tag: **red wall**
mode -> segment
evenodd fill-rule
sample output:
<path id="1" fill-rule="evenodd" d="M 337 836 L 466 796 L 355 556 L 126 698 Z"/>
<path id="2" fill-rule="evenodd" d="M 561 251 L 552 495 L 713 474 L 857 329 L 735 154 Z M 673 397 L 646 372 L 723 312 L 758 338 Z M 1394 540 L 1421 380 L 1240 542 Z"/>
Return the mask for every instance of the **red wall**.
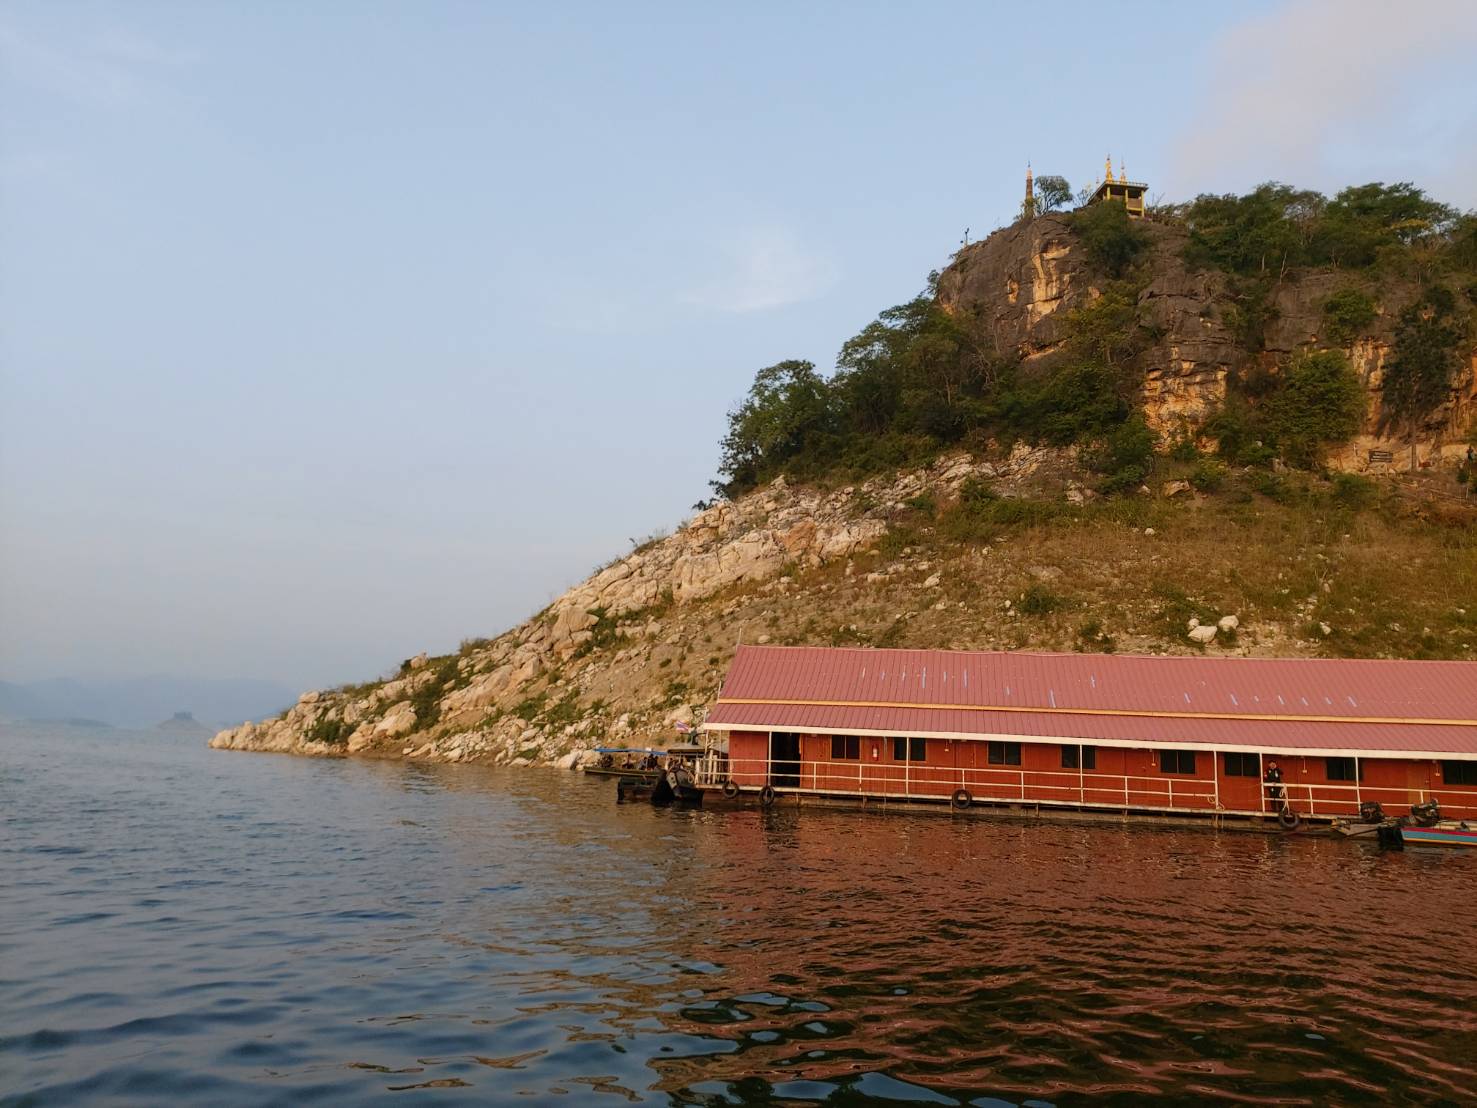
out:
<path id="1" fill-rule="evenodd" d="M 801 735 L 801 790 L 837 794 L 946 797 L 962 786 L 978 799 L 1061 802 L 1106 807 L 1256 811 L 1274 811 L 1259 777 L 1227 777 L 1222 753 L 1197 750 L 1195 774 L 1162 773 L 1158 750 L 1097 747 L 1095 769 L 1078 771 L 1061 767 L 1061 744 L 1050 742 L 1021 742 L 1021 766 L 990 765 L 986 741 L 927 740 L 924 761 L 895 760 L 892 738 L 860 737 L 858 759 L 833 759 L 830 734 Z M 1438 796 L 1445 814 L 1458 818 L 1477 818 L 1477 786 L 1444 786 L 1438 762 L 1389 759 L 1363 759 L 1364 776 L 1356 793 L 1353 782 L 1328 782 L 1324 757 L 1277 756 L 1289 802 L 1301 815 L 1354 815 L 1360 800 L 1377 800 L 1393 815 L 1407 812 L 1409 805 Z M 768 782 L 769 735 L 763 732 L 732 732 L 729 739 L 731 778 L 741 786 L 756 788 Z"/>

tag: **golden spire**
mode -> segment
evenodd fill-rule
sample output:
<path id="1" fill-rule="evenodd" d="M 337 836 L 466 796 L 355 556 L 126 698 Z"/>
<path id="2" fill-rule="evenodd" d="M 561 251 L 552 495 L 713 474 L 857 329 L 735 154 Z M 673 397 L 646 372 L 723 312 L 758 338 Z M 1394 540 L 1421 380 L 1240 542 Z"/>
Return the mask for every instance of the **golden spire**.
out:
<path id="1" fill-rule="evenodd" d="M 1120 159 L 1120 164 L 1118 180 L 1121 182 L 1127 182 L 1126 171 L 1122 159 Z"/>
<path id="2" fill-rule="evenodd" d="M 1025 195 L 1028 200 L 1033 199 L 1033 176 L 1030 162 L 1028 161 L 1025 183 Z"/>
<path id="3" fill-rule="evenodd" d="M 1114 179 L 1111 162 L 1111 157 L 1109 154 L 1105 159 L 1105 183 L 1113 183 Z"/>

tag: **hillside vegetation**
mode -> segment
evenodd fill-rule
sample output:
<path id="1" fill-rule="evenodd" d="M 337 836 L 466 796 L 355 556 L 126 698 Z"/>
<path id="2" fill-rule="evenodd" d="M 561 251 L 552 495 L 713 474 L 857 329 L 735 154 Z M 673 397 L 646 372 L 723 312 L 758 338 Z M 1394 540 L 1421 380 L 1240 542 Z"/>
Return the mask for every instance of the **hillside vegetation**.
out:
<path id="1" fill-rule="evenodd" d="M 924 461 L 956 445 L 982 450 L 995 441 L 1091 445 L 1089 462 L 1113 492 L 1138 485 L 1158 445 L 1144 418 L 1144 354 L 1167 330 L 1152 314 L 1144 293 L 1165 270 L 1166 247 L 1191 272 L 1209 272 L 1219 280 L 1212 309 L 1239 349 L 1227 394 L 1209 418 L 1181 430 L 1230 463 L 1267 465 L 1276 457 L 1303 468 L 1318 468 L 1329 445 L 1349 440 L 1361 427 L 1367 407 L 1347 352 L 1385 314 L 1394 318 L 1393 354 L 1381 375 L 1382 420 L 1395 434 L 1416 428 L 1446 401 L 1471 356 L 1477 288 L 1477 215 L 1460 213 L 1407 184 L 1346 188 L 1330 200 L 1316 193 L 1269 183 L 1244 196 L 1202 196 L 1189 203 L 1157 209 L 1149 222 L 1131 221 L 1121 204 L 1097 204 L 1065 217 L 1085 258 L 1091 289 L 1082 304 L 1062 311 L 1060 344 L 1045 364 L 1002 345 L 976 304 L 941 302 L 936 273 L 923 295 L 886 311 L 840 348 L 835 373 L 825 378 L 810 361 L 788 360 L 760 370 L 744 403 L 731 414 L 715 490 L 733 497 L 782 473 L 803 479 L 854 478 Z M 1266 358 L 1266 332 L 1279 315 L 1278 290 L 1315 277 L 1336 282 L 1321 302 L 1323 335 L 1284 357 Z"/>
<path id="2" fill-rule="evenodd" d="M 1269 184 L 1244 197 L 1203 197 L 1137 225 L 1111 204 L 1025 220 L 961 251 L 923 296 L 886 312 L 842 347 L 834 375 L 793 360 L 763 369 L 728 423 L 716 499 L 670 536 L 653 538 L 605 565 L 524 624 L 445 656 L 409 658 L 382 679 L 305 695 L 282 716 L 218 734 L 215 747 L 455 761 L 566 762 L 594 745 L 669 743 L 675 722 L 701 719 L 738 643 L 1477 659 L 1477 499 L 1467 496 L 1459 443 L 1472 431 L 1477 224 L 1407 186 L 1370 185 L 1325 198 Z M 1417 474 L 1392 473 L 1389 447 L 1407 441 L 1424 451 Z"/>

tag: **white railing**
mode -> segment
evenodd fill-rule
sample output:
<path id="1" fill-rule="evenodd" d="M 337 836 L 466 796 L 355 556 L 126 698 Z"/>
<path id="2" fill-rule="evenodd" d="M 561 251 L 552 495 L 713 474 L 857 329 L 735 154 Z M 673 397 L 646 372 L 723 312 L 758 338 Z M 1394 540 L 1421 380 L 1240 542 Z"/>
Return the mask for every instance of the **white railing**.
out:
<path id="1" fill-rule="evenodd" d="M 1076 769 L 1049 770 L 1010 766 L 952 767 L 929 762 L 841 759 L 789 761 L 760 758 L 735 759 L 720 751 L 711 751 L 698 761 L 697 784 L 716 788 L 731 780 L 742 788 L 754 790 L 770 784 L 776 791 L 888 798 L 947 799 L 956 789 L 966 789 L 974 800 L 1079 807 L 1162 809 L 1219 813 L 1276 814 L 1285 803 L 1301 816 L 1321 818 L 1356 815 L 1362 802 L 1379 801 L 1390 815 L 1403 814 L 1411 805 L 1432 799 L 1431 789 L 1338 782 L 1282 782 L 1278 787 L 1248 777 L 1203 777 L 1174 774 L 1122 774 Z M 1477 789 L 1443 789 L 1450 805 L 1477 810 Z"/>

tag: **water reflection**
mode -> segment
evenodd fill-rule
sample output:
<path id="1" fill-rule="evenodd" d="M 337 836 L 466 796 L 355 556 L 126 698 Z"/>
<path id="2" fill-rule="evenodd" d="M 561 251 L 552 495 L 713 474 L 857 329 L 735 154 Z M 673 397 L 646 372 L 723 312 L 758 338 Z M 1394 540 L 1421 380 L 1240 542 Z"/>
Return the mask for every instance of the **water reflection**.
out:
<path id="1" fill-rule="evenodd" d="M 180 1099 L 216 1103 L 429 1096 L 439 1105 L 567 1097 L 578 1101 L 727 1103 L 897 1100 L 944 1103 L 1141 1103 L 1145 1098 L 1249 1102 L 1469 1102 L 1477 1082 L 1471 894 L 1477 858 L 1412 851 L 1396 856 L 1329 840 L 835 812 L 682 812 L 614 805 L 612 784 L 559 773 L 224 755 L 158 740 L 44 739 L 2 735 L 3 974 L 0 1055 L 7 1104 Z"/>

